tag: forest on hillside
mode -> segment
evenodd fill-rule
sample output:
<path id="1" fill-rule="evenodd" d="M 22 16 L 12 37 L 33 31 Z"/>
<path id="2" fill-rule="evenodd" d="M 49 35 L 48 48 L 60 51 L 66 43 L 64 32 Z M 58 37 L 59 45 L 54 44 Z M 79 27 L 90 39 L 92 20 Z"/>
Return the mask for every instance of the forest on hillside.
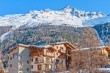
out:
<path id="1" fill-rule="evenodd" d="M 30 27 L 23 26 L 17 29 L 12 31 L 12 33 L 8 36 L 4 40 L 1 44 L 2 49 L 6 49 L 4 51 L 8 50 L 11 47 L 17 44 L 17 43 L 34 45 L 44 45 L 57 42 L 66 41 L 70 42 L 74 45 L 76 45 L 81 48 L 82 47 L 92 47 L 100 45 L 100 43 L 95 32 L 94 32 L 93 28 L 87 27 L 79 27 L 77 28 L 69 26 L 63 26 L 47 25 L 38 25 L 40 26 Z"/>

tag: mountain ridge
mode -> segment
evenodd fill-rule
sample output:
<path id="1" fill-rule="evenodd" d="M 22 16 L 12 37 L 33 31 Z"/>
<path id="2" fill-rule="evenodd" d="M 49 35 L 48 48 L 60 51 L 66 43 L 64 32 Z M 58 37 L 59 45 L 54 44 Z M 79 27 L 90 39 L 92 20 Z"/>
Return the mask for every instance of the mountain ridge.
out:
<path id="1" fill-rule="evenodd" d="M 13 26 L 13 25 L 17 27 L 24 26 L 22 25 L 27 25 L 31 26 L 29 25 L 33 26 L 31 25 L 35 26 L 36 24 L 36 26 L 40 24 L 46 23 L 52 25 L 61 25 L 66 24 L 68 26 L 78 27 L 82 27 L 83 26 L 83 22 L 86 22 L 84 21 L 94 19 L 96 18 L 103 17 L 106 15 L 100 12 L 92 12 L 79 10 L 75 8 L 71 8 L 70 6 L 66 6 L 66 7 L 60 10 L 53 10 L 49 9 L 41 10 L 37 11 L 39 10 L 34 10 L 27 12 L 29 13 L 21 14 L 16 14 L 10 15 L 0 16 L 0 26 Z"/>

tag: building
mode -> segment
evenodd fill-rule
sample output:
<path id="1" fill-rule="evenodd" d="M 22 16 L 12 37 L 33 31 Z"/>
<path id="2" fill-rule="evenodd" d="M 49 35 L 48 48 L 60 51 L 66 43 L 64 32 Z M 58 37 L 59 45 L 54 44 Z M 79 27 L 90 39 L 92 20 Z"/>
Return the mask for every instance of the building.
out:
<path id="1" fill-rule="evenodd" d="M 10 48 L 10 49 L 6 55 L 7 57 L 7 65 L 8 73 L 48 73 L 57 72 L 66 71 L 68 68 L 71 62 L 71 50 L 75 49 L 73 45 L 67 42 L 57 42 L 59 43 L 54 43 L 49 45 L 43 46 L 30 45 L 18 44 L 14 47 Z"/>
<path id="2" fill-rule="evenodd" d="M 0 49 L 0 72 L 3 72 L 4 70 L 3 64 L 2 61 L 2 51 Z"/>
<path id="3" fill-rule="evenodd" d="M 78 62 L 83 62 L 83 66 L 84 65 L 82 68 L 85 66 L 86 66 L 87 69 L 88 66 L 90 62 L 92 67 L 93 66 L 95 66 L 92 68 L 96 68 L 95 67 L 98 68 L 110 68 L 110 46 L 100 46 L 98 47 L 84 48 L 80 48 L 82 49 L 72 51 L 73 53 L 72 57 L 74 57 L 72 59 L 74 60 L 73 63 L 78 63 L 76 62 L 80 63 Z"/>
<path id="4" fill-rule="evenodd" d="M 31 50 L 29 50 L 27 45 L 17 44 L 19 45 L 15 45 L 17 46 L 11 48 L 8 52 L 6 57 L 7 59 L 7 67 L 8 73 L 31 73 L 30 70 L 30 60 L 29 62 L 30 58 L 29 55 L 30 51 Z"/>

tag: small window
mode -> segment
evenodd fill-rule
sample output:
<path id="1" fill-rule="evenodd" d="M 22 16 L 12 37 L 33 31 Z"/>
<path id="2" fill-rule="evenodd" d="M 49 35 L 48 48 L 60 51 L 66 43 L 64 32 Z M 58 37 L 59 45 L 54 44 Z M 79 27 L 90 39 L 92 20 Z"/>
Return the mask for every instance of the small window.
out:
<path id="1" fill-rule="evenodd" d="M 31 69 L 33 69 L 33 65 L 31 65 Z"/>
<path id="2" fill-rule="evenodd" d="M 35 62 L 35 64 L 38 63 L 38 58 L 35 58 L 34 64 Z"/>
<path id="3" fill-rule="evenodd" d="M 61 50 L 63 50 L 63 47 L 60 47 Z"/>
<path id="4" fill-rule="evenodd" d="M 58 45 L 57 48 L 58 50 Z"/>
<path id="5" fill-rule="evenodd" d="M 38 65 L 38 70 L 41 70 L 42 69 L 42 65 Z"/>
<path id="6" fill-rule="evenodd" d="M 27 59 L 27 64 L 29 64 L 29 61 Z"/>
<path id="7" fill-rule="evenodd" d="M 27 71 L 29 71 L 29 68 L 27 68 Z"/>
<path id="8" fill-rule="evenodd" d="M 57 53 L 56 53 L 57 55 L 59 54 Z"/>
<path id="9" fill-rule="evenodd" d="M 14 53 L 13 56 L 14 60 L 16 58 L 18 58 L 18 53 Z"/>
<path id="10" fill-rule="evenodd" d="M 36 58 L 35 61 L 38 61 L 38 58 Z"/>
<path id="11" fill-rule="evenodd" d="M 44 65 L 47 67 L 44 69 L 48 70 L 51 69 L 52 66 L 50 65 Z M 51 67 L 50 68 L 50 66 L 51 66 Z"/>
<path id="12" fill-rule="evenodd" d="M 10 60 L 12 60 L 12 57 L 10 57 Z"/>
<path id="13" fill-rule="evenodd" d="M 12 64 L 10 64 L 10 68 L 12 68 Z"/>
<path id="14" fill-rule="evenodd" d="M 110 54 L 108 54 L 109 59 L 110 58 Z"/>
<path id="15" fill-rule="evenodd" d="M 33 62 L 33 58 L 31 58 L 32 63 Z"/>

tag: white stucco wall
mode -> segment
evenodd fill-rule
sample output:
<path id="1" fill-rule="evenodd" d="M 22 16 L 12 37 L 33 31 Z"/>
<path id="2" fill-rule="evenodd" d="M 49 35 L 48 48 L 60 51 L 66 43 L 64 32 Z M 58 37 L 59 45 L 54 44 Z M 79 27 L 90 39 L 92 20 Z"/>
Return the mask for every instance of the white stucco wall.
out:
<path id="1" fill-rule="evenodd" d="M 30 71 L 30 67 L 31 65 L 29 56 L 30 50 L 23 47 L 19 47 L 9 53 L 9 58 L 12 57 L 12 60 L 9 59 L 8 63 L 9 67 L 8 65 L 8 70 L 9 72 L 7 73 L 20 73 L 18 72 L 26 73 L 30 73 L 31 69 Z M 15 53 L 18 53 L 18 57 L 17 58 L 13 58 L 13 54 Z M 28 65 L 27 61 L 28 59 L 29 63 Z M 10 67 L 10 64 L 12 64 L 12 67 Z M 29 71 L 27 71 L 27 68 L 29 68 Z M 21 71 L 20 69 L 21 66 Z"/>

